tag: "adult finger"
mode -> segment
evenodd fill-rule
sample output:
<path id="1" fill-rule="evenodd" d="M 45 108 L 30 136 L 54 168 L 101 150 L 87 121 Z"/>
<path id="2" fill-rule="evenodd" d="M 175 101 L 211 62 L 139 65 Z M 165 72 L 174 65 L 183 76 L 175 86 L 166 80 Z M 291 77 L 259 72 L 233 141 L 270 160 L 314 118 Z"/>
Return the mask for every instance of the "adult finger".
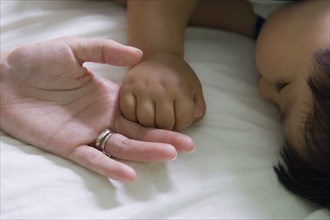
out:
<path id="1" fill-rule="evenodd" d="M 177 151 L 172 145 L 163 143 L 147 142 L 130 139 L 118 133 L 114 133 L 108 140 L 105 147 L 105 151 L 113 157 L 126 160 L 144 162 L 159 162 L 171 160 L 175 159 L 177 155 Z"/>
<path id="2" fill-rule="evenodd" d="M 142 51 L 134 47 L 126 46 L 112 40 L 105 39 L 87 38 L 66 37 L 62 38 L 68 46 L 72 49 L 73 53 L 77 59 L 81 63 L 88 62 L 92 62 L 109 64 L 119 66 L 130 66 L 136 64 L 140 59 L 142 55 Z"/>
<path id="3" fill-rule="evenodd" d="M 122 134 L 127 137 L 136 140 L 150 142 L 165 143 L 174 146 L 176 150 L 180 152 L 184 151 L 188 152 L 193 150 L 195 146 L 194 141 L 188 136 L 177 132 L 160 129 L 154 128 L 150 128 L 144 127 L 136 123 L 130 121 L 122 117 L 116 121 L 114 125 L 116 132 Z"/>
<path id="4" fill-rule="evenodd" d="M 76 148 L 67 156 L 69 159 L 97 173 L 109 178 L 116 180 L 128 182 L 133 181 L 136 177 L 136 173 L 132 168 L 125 164 L 114 160 L 108 157 L 98 150 L 90 146 L 84 145 Z"/>

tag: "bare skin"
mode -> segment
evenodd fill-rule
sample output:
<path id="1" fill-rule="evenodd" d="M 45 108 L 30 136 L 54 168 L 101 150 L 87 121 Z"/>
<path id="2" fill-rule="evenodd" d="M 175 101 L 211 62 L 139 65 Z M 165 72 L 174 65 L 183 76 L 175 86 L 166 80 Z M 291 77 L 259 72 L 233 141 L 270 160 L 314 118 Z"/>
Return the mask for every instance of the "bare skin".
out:
<path id="1" fill-rule="evenodd" d="M 142 56 L 142 52 L 135 48 L 125 46 L 110 40 L 73 38 L 67 37 L 44 42 L 23 46 L 7 53 L 2 53 L 1 59 L 0 98 L 0 122 L 1 130 L 20 140 L 73 161 L 97 173 L 116 180 L 125 181 L 132 181 L 137 177 L 134 169 L 126 164 L 124 160 L 149 162 L 156 161 L 165 161 L 174 159 L 178 152 L 191 151 L 195 147 L 192 139 L 182 134 L 164 130 L 143 127 L 124 118 L 120 112 L 118 100 L 119 92 L 119 86 L 111 81 L 98 77 L 82 66 L 84 62 L 95 62 L 121 66 L 127 66 L 136 64 Z M 91 146 L 95 139 L 107 127 L 115 132 L 108 141 L 105 149 L 112 157 L 110 158 Z"/>
<path id="2" fill-rule="evenodd" d="M 195 73 L 187 63 L 183 60 L 184 40 L 184 31 L 197 3 L 195 0 L 189 1 L 182 0 L 174 1 L 145 1 L 128 1 L 128 44 L 141 49 L 144 53 L 142 60 L 128 72 L 123 81 L 120 92 L 120 108 L 124 116 L 132 121 L 138 122 L 146 126 L 180 130 L 190 126 L 193 122 L 203 118 L 205 111 L 205 102 L 203 97 L 201 85 Z"/>
<path id="3" fill-rule="evenodd" d="M 184 33 L 188 23 L 191 25 L 225 29 L 231 31 L 235 31 L 246 36 L 253 37 L 256 18 L 249 3 L 243 0 L 237 1 L 211 1 L 207 0 L 199 1 L 195 0 L 187 1 L 183 0 L 171 1 L 133 1 L 127 2 L 128 18 L 128 43 L 142 50 L 144 54 L 140 62 L 131 69 L 123 80 L 120 92 L 120 108 L 124 116 L 128 119 L 146 126 L 180 130 L 188 127 L 195 122 L 203 118 L 206 110 L 201 84 L 194 71 L 184 60 Z M 232 17 L 233 11 L 237 16 Z"/>
<path id="4" fill-rule="evenodd" d="M 316 52 L 321 49 L 330 47 L 330 14 L 329 1 L 319 0 L 313 1 L 304 1 L 291 4 L 279 10 L 267 21 L 262 30 L 256 46 L 256 63 L 261 76 L 259 87 L 260 94 L 264 97 L 278 104 L 283 115 L 283 127 L 290 146 L 295 147 L 298 152 L 303 152 L 300 146 L 304 140 L 302 136 L 306 119 L 307 113 L 311 111 L 311 106 L 313 105 L 311 92 L 307 82 L 314 65 L 313 61 L 313 57 Z M 277 82 L 285 82 L 285 86 L 279 91 L 276 87 Z"/>
<path id="5" fill-rule="evenodd" d="M 124 113 L 124 116 L 133 121 L 137 121 L 148 126 L 156 126 L 168 129 L 181 129 L 190 125 L 195 121 L 201 119 L 205 113 L 205 105 L 198 79 L 196 79 L 195 74 L 183 60 L 183 33 L 186 27 L 184 24 L 221 29 L 238 33 L 248 37 L 254 37 L 255 26 L 257 18 L 249 2 L 244 0 L 230 1 L 203 1 L 184 1 L 186 8 L 176 15 L 175 12 L 181 2 L 173 1 L 146 1 L 140 5 L 140 1 L 128 1 L 128 7 L 129 43 L 146 51 L 145 57 L 130 72 L 123 84 L 121 92 L 121 109 Z M 314 53 L 320 48 L 329 48 L 329 1 L 323 0 L 314 0 L 312 1 L 301 1 L 290 4 L 280 10 L 267 20 L 257 41 L 256 54 L 256 63 L 260 74 L 259 91 L 262 96 L 273 101 L 279 105 L 283 114 L 283 127 L 287 138 L 292 146 L 298 147 L 302 141 L 303 123 L 312 103 L 312 96 L 307 83 L 309 71 L 313 66 L 312 59 Z M 171 107 L 165 107 L 166 111 L 158 110 L 158 106 L 173 106 L 174 100 L 186 100 L 181 108 Z M 137 86 L 153 78 L 148 89 Z M 143 105 L 141 100 L 132 97 L 147 97 L 149 105 Z M 166 2 L 167 11 L 173 11 L 173 13 L 160 12 Z M 163 84 L 171 85 L 170 89 L 163 89 L 159 92 Z M 278 90 L 278 83 L 285 83 L 285 88 Z M 130 98 L 125 98 L 129 92 L 125 89 L 129 86 L 131 94 Z M 175 59 L 183 65 L 173 65 Z M 125 111 L 124 106 L 130 106 L 130 111 Z M 141 114 L 137 112 L 148 112 L 148 114 Z M 161 55 L 153 57 L 153 53 Z M 184 118 L 182 112 L 187 112 Z M 161 118 L 169 120 L 163 122 Z M 134 88 L 141 88 L 135 91 Z"/>

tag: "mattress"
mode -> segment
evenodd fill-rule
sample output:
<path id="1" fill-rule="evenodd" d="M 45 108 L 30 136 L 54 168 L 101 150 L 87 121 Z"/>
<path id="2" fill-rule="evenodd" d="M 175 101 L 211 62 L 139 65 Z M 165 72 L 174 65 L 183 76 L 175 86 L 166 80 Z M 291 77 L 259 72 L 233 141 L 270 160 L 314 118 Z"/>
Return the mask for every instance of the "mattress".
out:
<path id="1" fill-rule="evenodd" d="M 11 137 L 1 131 L 1 219 L 330 219 L 329 211 L 288 192 L 278 181 L 272 167 L 279 159 L 279 151 L 284 144 L 279 112 L 276 106 L 260 97 L 257 88 L 258 79 L 254 62 L 254 41 L 232 33 L 211 29 L 188 27 L 185 38 L 185 59 L 197 73 L 201 81 L 207 105 L 207 110 L 205 118 L 182 132 L 193 138 L 197 148 L 191 153 L 180 153 L 175 160 L 163 163 L 128 163 L 137 171 L 137 179 L 131 183 L 122 183 L 103 177 L 61 157 L 49 153 Z M 65 36 L 94 37 L 111 39 L 126 44 L 126 10 L 110 1 L 79 1 L 63 0 L 45 1 L 25 0 L 5 1 L 1 0 L 1 51 L 10 50 L 25 44 Z M 96 74 L 120 84 L 128 68 L 91 63 L 86 66 Z"/>

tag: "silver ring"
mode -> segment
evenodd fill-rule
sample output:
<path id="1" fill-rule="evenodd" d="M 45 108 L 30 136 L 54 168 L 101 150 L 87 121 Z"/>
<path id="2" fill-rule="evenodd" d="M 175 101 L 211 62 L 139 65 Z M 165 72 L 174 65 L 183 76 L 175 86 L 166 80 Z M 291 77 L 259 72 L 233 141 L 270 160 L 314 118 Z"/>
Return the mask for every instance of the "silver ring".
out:
<path id="1" fill-rule="evenodd" d="M 103 132 L 96 138 L 94 147 L 99 150 L 101 150 L 100 146 L 101 142 L 111 131 L 107 129 L 103 130 L 105 131 L 101 131 Z"/>
<path id="2" fill-rule="evenodd" d="M 111 130 L 107 129 L 106 129 L 96 138 L 94 148 L 98 149 L 100 151 L 106 155 L 106 156 L 110 157 L 111 155 L 105 151 L 105 147 L 108 140 L 112 135 L 113 133 Z"/>

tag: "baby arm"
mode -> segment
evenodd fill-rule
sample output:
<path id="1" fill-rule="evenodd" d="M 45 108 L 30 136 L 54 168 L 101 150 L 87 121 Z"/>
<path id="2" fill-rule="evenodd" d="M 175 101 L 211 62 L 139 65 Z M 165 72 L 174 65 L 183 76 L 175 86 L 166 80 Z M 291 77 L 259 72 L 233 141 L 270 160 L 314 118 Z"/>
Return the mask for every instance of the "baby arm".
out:
<path id="1" fill-rule="evenodd" d="M 197 4 L 197 1 L 144 1 L 128 1 L 128 43 L 133 46 L 140 48 L 144 53 L 140 62 L 131 69 L 123 80 L 120 92 L 120 106 L 122 114 L 131 121 L 136 121 L 146 126 L 153 126 L 166 129 L 183 129 L 189 126 L 193 122 L 202 118 L 205 112 L 205 103 L 200 82 L 194 71 L 191 68 L 183 59 L 184 42 L 184 32 L 190 18 Z"/>

